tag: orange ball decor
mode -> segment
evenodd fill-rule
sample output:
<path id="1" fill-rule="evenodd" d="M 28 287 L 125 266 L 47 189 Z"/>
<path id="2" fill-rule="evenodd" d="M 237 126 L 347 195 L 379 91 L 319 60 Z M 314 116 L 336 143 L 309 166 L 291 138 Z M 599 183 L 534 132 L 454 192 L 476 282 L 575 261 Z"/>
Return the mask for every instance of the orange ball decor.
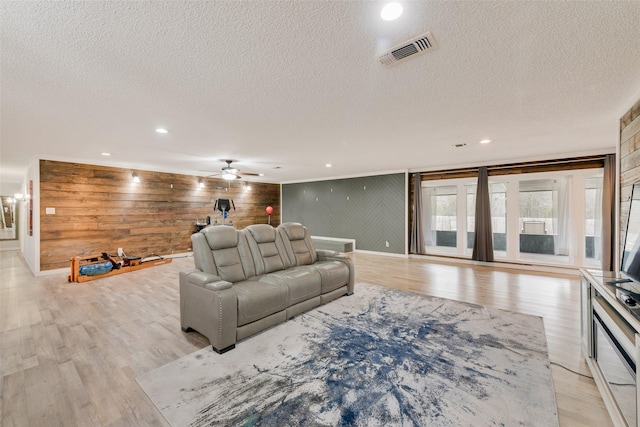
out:
<path id="1" fill-rule="evenodd" d="M 268 215 L 268 223 L 270 226 L 270 217 L 273 212 L 273 207 L 271 206 L 267 206 L 266 208 L 266 212 Z"/>

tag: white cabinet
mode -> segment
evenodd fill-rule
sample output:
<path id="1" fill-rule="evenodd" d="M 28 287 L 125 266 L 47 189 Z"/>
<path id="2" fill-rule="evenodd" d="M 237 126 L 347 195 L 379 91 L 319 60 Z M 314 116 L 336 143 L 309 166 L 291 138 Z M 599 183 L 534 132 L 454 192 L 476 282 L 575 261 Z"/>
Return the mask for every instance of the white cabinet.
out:
<path id="1" fill-rule="evenodd" d="M 613 273 L 593 270 L 581 270 L 581 299 L 581 333 L 582 351 L 614 424 L 618 426 L 629 426 L 640 427 L 640 417 L 638 417 L 638 369 L 636 365 L 640 358 L 640 285 L 634 282 L 624 282 Z"/>

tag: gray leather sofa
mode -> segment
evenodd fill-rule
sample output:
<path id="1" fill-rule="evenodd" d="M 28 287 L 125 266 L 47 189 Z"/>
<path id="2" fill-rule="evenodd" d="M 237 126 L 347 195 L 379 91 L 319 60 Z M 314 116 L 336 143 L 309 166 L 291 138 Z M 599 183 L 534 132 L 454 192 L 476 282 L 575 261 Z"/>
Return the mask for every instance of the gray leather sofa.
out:
<path id="1" fill-rule="evenodd" d="M 265 224 L 251 225 L 240 231 L 228 226 L 211 226 L 191 236 L 196 269 L 180 272 L 180 304 L 181 326 L 184 331 L 195 330 L 207 337 L 216 352 L 221 353 L 233 349 L 236 342 L 344 295 L 351 295 L 354 290 L 354 265 L 352 260 L 335 252 L 315 249 L 308 230 L 303 225 L 296 223 L 284 223 L 276 228 Z"/>

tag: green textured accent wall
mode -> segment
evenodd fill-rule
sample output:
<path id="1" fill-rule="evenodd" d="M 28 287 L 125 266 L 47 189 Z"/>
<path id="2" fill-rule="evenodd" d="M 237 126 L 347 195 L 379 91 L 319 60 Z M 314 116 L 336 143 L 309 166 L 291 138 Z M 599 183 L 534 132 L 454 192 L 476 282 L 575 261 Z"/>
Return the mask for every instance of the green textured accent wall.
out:
<path id="1" fill-rule="evenodd" d="M 405 226 L 406 210 L 405 194 L 407 194 L 405 173 L 290 184 L 282 184 L 282 222 L 299 222 L 305 225 L 314 236 L 348 238 L 356 240 L 356 249 L 401 254 L 405 254 L 406 240 Z"/>

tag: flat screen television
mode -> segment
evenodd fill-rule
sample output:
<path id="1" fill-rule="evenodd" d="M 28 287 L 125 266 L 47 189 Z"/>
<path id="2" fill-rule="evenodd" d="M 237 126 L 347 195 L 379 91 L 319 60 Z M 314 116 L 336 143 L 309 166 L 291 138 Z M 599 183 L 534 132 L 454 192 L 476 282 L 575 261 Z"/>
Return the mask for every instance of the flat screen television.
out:
<path id="1" fill-rule="evenodd" d="M 629 217 L 625 235 L 625 239 L 621 267 L 621 271 L 629 278 L 640 283 L 640 183 L 635 183 L 632 188 L 632 193 L 629 210 Z"/>

